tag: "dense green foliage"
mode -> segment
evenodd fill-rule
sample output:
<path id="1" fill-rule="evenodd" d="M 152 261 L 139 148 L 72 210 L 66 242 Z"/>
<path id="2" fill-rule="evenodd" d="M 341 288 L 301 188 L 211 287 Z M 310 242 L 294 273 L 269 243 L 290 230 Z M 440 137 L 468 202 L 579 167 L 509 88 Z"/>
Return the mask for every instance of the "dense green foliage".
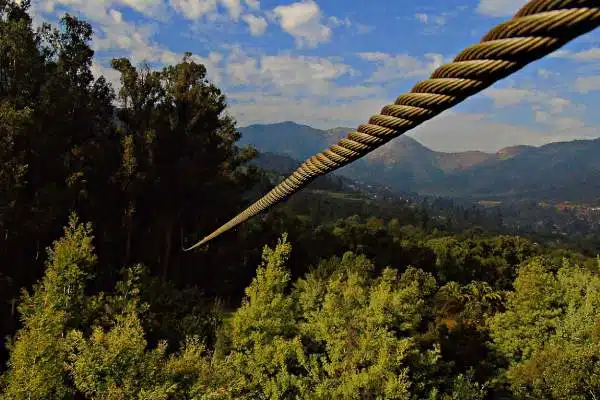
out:
<path id="1" fill-rule="evenodd" d="M 178 64 L 155 70 L 146 65 L 135 66 L 127 59 L 112 60 L 122 78 L 118 96 L 104 78 L 92 76 L 91 26 L 67 14 L 59 27 L 32 28 L 27 2 L 0 1 L 0 332 L 6 338 L 0 356 L 0 399 L 433 399 L 592 399 L 600 396 L 600 262 L 583 254 L 523 237 L 505 234 L 496 217 L 474 208 L 454 207 L 439 199 L 425 205 L 350 187 L 355 184 L 342 179 L 321 179 L 277 208 L 218 238 L 199 252 L 183 253 L 180 249 L 209 231 L 281 178 L 250 163 L 256 151 L 242 147 L 224 96 L 206 77 L 206 69 L 187 53 Z"/>
<path id="2" fill-rule="evenodd" d="M 49 250 L 45 273 L 31 293 L 24 291 L 19 308 L 23 325 L 11 342 L 9 368 L 1 380 L 5 399 L 56 398 L 142 398 L 146 399 L 205 398 L 333 398 L 440 399 L 527 398 L 584 399 L 600 393 L 599 360 L 600 263 L 584 267 L 534 256 L 519 266 L 512 290 L 500 290 L 481 280 L 439 282 L 433 274 L 416 267 L 379 268 L 364 255 L 347 252 L 342 256 L 323 260 L 299 279 L 293 280 L 288 265 L 292 248 L 285 235 L 274 249 L 264 248 L 263 262 L 249 286 L 240 307 L 228 315 L 216 313 L 215 325 L 203 312 L 190 312 L 187 317 L 200 322 L 175 346 L 163 340 L 148 342 L 159 319 L 142 293 L 151 289 L 144 267 L 137 265 L 124 269 L 122 278 L 112 291 L 88 293 L 85 286 L 99 268 L 90 227 L 72 216 L 63 236 Z M 214 344 L 207 332 L 212 329 L 218 335 Z"/>

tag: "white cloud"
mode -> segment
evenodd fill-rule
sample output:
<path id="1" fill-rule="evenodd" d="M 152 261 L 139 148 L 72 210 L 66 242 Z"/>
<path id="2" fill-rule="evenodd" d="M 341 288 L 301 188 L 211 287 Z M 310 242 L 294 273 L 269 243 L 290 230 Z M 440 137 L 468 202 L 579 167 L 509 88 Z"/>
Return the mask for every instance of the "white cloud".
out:
<path id="1" fill-rule="evenodd" d="M 569 51 L 571 50 L 561 49 L 556 51 L 550 54 L 548 57 L 553 58 L 558 58 L 569 59 L 578 61 L 583 62 L 592 62 L 600 60 L 600 47 L 594 47 L 589 49 L 577 52 Z"/>
<path id="2" fill-rule="evenodd" d="M 467 149 L 495 152 L 505 147 L 512 146 L 517 144 L 539 146 L 550 142 L 575 140 L 576 139 L 590 139 L 600 136 L 600 130 L 596 128 L 588 128 L 574 131 L 564 130 L 564 126 L 553 129 L 538 130 L 519 125 L 498 123 L 489 121 L 486 115 L 457 112 L 449 110 L 443 114 L 426 122 L 408 134 L 434 150 L 450 152 L 463 151 Z M 568 121 L 561 121 L 564 125 L 568 125 Z"/>
<path id="3" fill-rule="evenodd" d="M 257 86 L 261 83 L 259 82 L 260 77 L 259 60 L 247 55 L 239 49 L 233 49 L 226 64 L 226 71 L 230 84 L 234 85 L 248 85 L 252 83 Z"/>
<path id="4" fill-rule="evenodd" d="M 433 14 L 421 13 L 416 13 L 415 15 L 415 19 L 420 22 L 426 25 L 434 25 L 441 26 L 445 25 L 447 21 L 447 17 L 446 14 L 432 15 Z"/>
<path id="5" fill-rule="evenodd" d="M 42 0 L 38 1 L 33 1 L 32 5 L 34 12 L 54 13 L 59 7 L 71 7 L 84 13 L 91 18 L 99 18 L 105 15 L 111 6 L 117 6 L 128 7 L 146 16 L 155 19 L 163 19 L 166 13 L 167 9 L 163 0 Z"/>
<path id="6" fill-rule="evenodd" d="M 600 47 L 592 47 L 587 49 L 579 51 L 573 51 L 565 49 L 561 49 L 549 55 L 549 57 L 553 58 L 571 60 L 579 63 L 574 72 L 579 75 L 570 85 L 570 89 L 575 92 L 586 94 L 590 92 L 600 91 L 600 75 L 596 75 L 600 66 Z"/>
<path id="7" fill-rule="evenodd" d="M 338 99 L 363 98 L 371 96 L 376 95 L 380 92 L 380 89 L 375 87 L 370 86 L 356 85 L 358 86 L 339 87 L 335 88 L 335 92 L 331 94 Z"/>
<path id="8" fill-rule="evenodd" d="M 581 61 L 593 61 L 600 60 L 600 49 L 599 47 L 595 47 L 587 50 L 575 53 L 574 56 L 575 59 Z"/>
<path id="9" fill-rule="evenodd" d="M 549 113 L 538 109 L 535 113 L 535 121 L 542 123 L 552 125 L 559 131 L 567 131 L 565 132 L 580 131 L 586 128 L 586 124 L 583 120 L 569 117 L 556 117 Z"/>
<path id="10" fill-rule="evenodd" d="M 128 21 L 122 20 L 116 21 L 111 18 L 101 21 L 97 21 L 96 28 L 100 34 L 93 43 L 94 50 L 99 51 L 107 50 L 114 51 L 118 51 L 120 55 L 131 57 L 133 62 L 139 62 L 143 61 L 167 63 L 177 62 L 182 56 L 171 51 L 166 48 L 152 42 L 153 30 L 148 26 L 138 26 Z"/>
<path id="11" fill-rule="evenodd" d="M 221 0 L 223 4 L 226 8 L 228 11 L 229 16 L 236 22 L 239 18 L 242 12 L 242 6 L 240 2 L 240 0 Z"/>
<path id="12" fill-rule="evenodd" d="M 575 90 L 580 93 L 585 94 L 596 91 L 600 91 L 600 75 L 598 76 L 590 76 L 578 77 L 575 82 Z"/>
<path id="13" fill-rule="evenodd" d="M 538 68 L 537 71 L 538 76 L 544 79 L 547 79 L 555 75 L 555 73 L 547 69 L 543 68 Z"/>
<path id="14" fill-rule="evenodd" d="M 294 37 L 298 47 L 315 47 L 319 44 L 330 40 L 332 32 L 330 28 L 322 23 L 322 13 L 317 3 L 312 0 L 306 0 L 299 2 L 284 6 L 278 6 L 274 8 L 273 12 L 282 29 Z"/>
<path id="15" fill-rule="evenodd" d="M 173 58 L 173 53 L 162 47 L 152 43 L 153 29 L 151 25 L 145 24 L 138 24 L 125 20 L 121 11 L 116 10 L 113 6 L 125 4 L 131 7 L 135 6 L 141 9 L 148 10 L 158 7 L 159 1 L 147 1 L 143 7 L 141 1 L 125 0 L 116 1 L 110 0 L 87 1 L 79 0 L 58 0 L 51 3 L 55 6 L 62 5 L 68 11 L 79 15 L 90 22 L 93 26 L 95 34 L 92 46 L 95 51 L 110 50 L 117 51 L 117 56 L 129 56 L 138 62 L 143 60 L 154 61 L 162 61 Z"/>
<path id="16" fill-rule="evenodd" d="M 332 28 L 340 27 L 353 28 L 353 31 L 360 35 L 371 32 L 375 27 L 351 21 L 348 17 L 343 18 L 339 18 L 335 16 L 328 17 L 328 26 Z"/>
<path id="17" fill-rule="evenodd" d="M 242 18 L 248 25 L 250 31 L 253 36 L 260 36 L 265 33 L 268 25 L 266 19 L 261 16 L 256 16 L 249 14 L 245 14 Z"/>
<path id="18" fill-rule="evenodd" d="M 332 80 L 349 73 L 352 69 L 347 64 L 334 62 L 328 59 L 316 57 L 307 57 L 303 56 L 297 57 L 285 55 L 283 56 L 267 56 L 262 58 L 262 71 L 267 74 L 280 86 L 304 86 L 312 81 L 323 82 Z"/>
<path id="19" fill-rule="evenodd" d="M 429 53 L 424 54 L 423 58 L 421 59 L 405 54 L 392 55 L 380 52 L 363 52 L 358 55 L 364 60 L 373 62 L 377 64 L 377 69 L 369 79 L 368 82 L 387 82 L 407 78 L 424 77 L 429 75 L 444 62 L 444 58 L 441 54 Z"/>
<path id="20" fill-rule="evenodd" d="M 563 49 L 561 48 L 551 53 L 546 56 L 548 58 L 569 58 L 571 54 L 571 52 L 565 49 Z"/>
<path id="21" fill-rule="evenodd" d="M 531 108 L 533 119 L 536 122 L 544 125 L 553 132 L 557 133 L 570 134 L 577 131 L 579 135 L 585 134 L 588 129 L 584 121 L 585 105 L 579 104 L 575 104 L 568 99 L 559 96 L 555 93 L 551 91 L 529 89 L 507 88 L 501 89 L 489 89 L 482 94 L 492 99 L 496 107 L 501 108 L 520 106 L 527 103 Z"/>
<path id="22" fill-rule="evenodd" d="M 252 86 L 247 90 L 254 90 L 258 92 L 284 94 L 294 97 L 301 96 L 327 96 L 333 98 L 339 95 L 334 93 L 338 90 L 335 81 L 342 76 L 353 74 L 354 70 L 348 65 L 331 58 L 299 56 L 288 54 L 250 56 L 239 48 L 234 48 L 227 59 L 226 70 L 230 85 L 236 86 Z M 353 92 L 349 91 L 344 92 L 345 97 L 358 97 L 362 94 L 357 89 Z"/>
<path id="23" fill-rule="evenodd" d="M 482 93 L 483 95 L 493 99 L 495 107 L 506 107 L 515 106 L 524 103 L 547 106 L 551 108 L 553 114 L 562 113 L 567 107 L 571 106 L 571 102 L 564 98 L 554 95 L 556 94 L 538 90 L 514 88 L 491 88 Z"/>
<path id="24" fill-rule="evenodd" d="M 246 102 L 231 105 L 232 114 L 241 126 L 259 123 L 273 123 L 291 120 L 301 124 L 306 124 L 317 128 L 326 129 L 337 126 L 356 126 L 367 121 L 369 116 L 379 111 L 386 100 L 379 98 L 362 99 L 350 102 L 336 103 L 328 101 L 316 102 L 310 99 L 297 99 L 289 96 L 256 94 L 250 98 L 245 98 Z"/>
<path id="25" fill-rule="evenodd" d="M 189 20 L 196 20 L 204 16 L 214 19 L 218 17 L 218 6 L 224 7 L 227 12 L 228 17 L 235 21 L 239 20 L 240 16 L 242 15 L 243 7 L 240 0 L 169 0 L 170 6 Z"/>
<path id="26" fill-rule="evenodd" d="M 174 64 L 181 61 L 183 54 L 174 52 L 153 40 L 155 29 L 152 24 L 136 23 L 125 19 L 123 13 L 114 7 L 126 5 L 142 12 L 159 9 L 161 1 L 155 0 L 146 1 L 136 0 L 98 0 L 94 1 L 78 0 L 45 0 L 52 5 L 45 8 L 54 10 L 55 6 L 59 5 L 74 14 L 81 16 L 92 24 L 95 33 L 92 47 L 97 54 L 91 69 L 96 76 L 103 75 L 118 89 L 119 85 L 119 74 L 110 67 L 110 57 L 129 57 L 134 64 L 144 61 L 161 64 Z M 218 53 L 211 53 L 208 58 L 194 56 L 195 61 L 200 62 L 206 66 L 208 78 L 217 84 L 221 81 L 221 74 Z M 63 9 L 54 11 L 62 15 Z M 177 0 L 185 7 L 184 0 Z M 195 10 L 187 10 L 193 13 Z"/>
<path id="27" fill-rule="evenodd" d="M 370 116 L 379 112 L 384 105 L 392 103 L 393 99 L 387 98 L 374 86 L 340 86 L 335 83 L 337 78 L 351 73 L 351 67 L 328 59 L 279 55 L 278 56 L 248 57 L 239 59 L 236 72 L 247 82 L 251 82 L 262 89 L 250 91 L 229 91 L 228 97 L 231 101 L 231 112 L 241 126 L 257 123 L 273 123 L 289 120 L 323 129 L 338 126 L 356 127 L 368 121 Z M 441 151 L 460 151 L 471 149 L 494 152 L 504 147 L 520 144 L 541 145 L 550 142 L 597 137 L 598 129 L 588 127 L 577 116 L 580 110 L 567 99 L 539 91 L 510 88 L 490 91 L 489 95 L 499 108 L 529 104 L 537 121 L 543 124 L 543 128 L 535 129 L 513 124 L 496 123 L 489 120 L 489 115 L 448 111 L 408 133 L 429 147 Z M 364 58 L 377 61 L 390 59 L 387 55 L 380 53 L 363 54 Z M 410 61 L 402 66 L 423 65 L 427 63 Z"/>
<path id="28" fill-rule="evenodd" d="M 199 18 L 209 13 L 215 12 L 217 8 L 217 0 L 170 0 L 170 6 L 183 15 L 186 19 L 194 20 Z"/>
<path id="29" fill-rule="evenodd" d="M 250 8 L 254 10 L 259 10 L 260 8 L 260 4 L 259 0 L 245 0 L 246 5 Z"/>
<path id="30" fill-rule="evenodd" d="M 111 17 L 115 23 L 121 23 L 122 21 L 122 13 L 116 10 L 112 9 L 109 12 Z"/>
<path id="31" fill-rule="evenodd" d="M 419 21 L 424 24 L 427 24 L 429 20 L 429 18 L 427 14 L 425 13 L 417 13 L 416 15 L 415 13 L 415 18 Z"/>
<path id="32" fill-rule="evenodd" d="M 524 6 L 524 5 L 528 3 L 528 0 L 480 0 L 478 6 L 477 11 L 481 14 L 486 16 L 495 17 L 509 17 L 513 15 Z"/>
<path id="33" fill-rule="evenodd" d="M 112 84 L 113 88 L 118 89 L 120 86 L 120 73 L 110 67 L 102 65 L 94 61 L 91 68 L 93 74 L 97 78 L 101 76 L 104 76 L 106 80 Z"/>
<path id="34" fill-rule="evenodd" d="M 147 16 L 160 19 L 166 11 L 166 7 L 164 5 L 163 0 L 119 0 L 118 2 L 135 10 Z M 107 0 L 86 0 L 92 2 L 107 3 Z"/>
<path id="35" fill-rule="evenodd" d="M 230 104 L 231 113 L 241 126 L 256 123 L 269 123 L 290 120 L 318 127 L 330 127 L 356 122 L 358 117 L 367 118 L 369 112 L 377 112 L 384 103 L 383 99 L 375 99 L 379 93 L 379 89 L 360 85 L 341 86 L 338 79 L 355 73 L 350 66 L 335 59 L 316 57 L 298 56 L 290 54 L 266 55 L 249 55 L 239 48 L 234 48 L 227 61 L 226 71 L 231 87 L 226 91 Z"/>
<path id="36" fill-rule="evenodd" d="M 351 26 L 352 24 L 352 22 L 347 17 L 343 19 L 340 19 L 334 16 L 330 16 L 329 19 L 330 23 L 334 26 Z"/>

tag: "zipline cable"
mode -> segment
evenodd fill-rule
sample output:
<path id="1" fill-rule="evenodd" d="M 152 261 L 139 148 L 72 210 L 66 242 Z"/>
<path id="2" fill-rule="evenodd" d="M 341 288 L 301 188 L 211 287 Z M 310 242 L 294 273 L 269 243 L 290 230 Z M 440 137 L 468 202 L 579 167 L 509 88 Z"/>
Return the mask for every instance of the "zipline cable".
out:
<path id="1" fill-rule="evenodd" d="M 397 98 L 394 104 L 386 105 L 379 114 L 371 117 L 368 123 L 361 125 L 336 144 L 304 161 L 299 168 L 257 201 L 215 231 L 184 251 L 195 249 L 294 194 L 318 177 L 340 168 L 362 157 L 386 143 L 487 88 L 496 82 L 514 73 L 529 64 L 557 50 L 574 39 L 600 26 L 600 0 L 532 0 L 517 12 L 513 18 L 496 26 L 488 32 L 480 42 L 465 49 L 450 63 L 443 65 L 434 71 L 430 78 L 415 85 L 410 92 Z"/>

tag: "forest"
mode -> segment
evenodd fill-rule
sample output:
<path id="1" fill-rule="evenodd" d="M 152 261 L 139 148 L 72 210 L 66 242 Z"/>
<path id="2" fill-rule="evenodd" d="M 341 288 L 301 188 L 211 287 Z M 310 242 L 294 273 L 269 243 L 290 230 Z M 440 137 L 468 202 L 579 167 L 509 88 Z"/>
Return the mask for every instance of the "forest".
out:
<path id="1" fill-rule="evenodd" d="M 157 69 L 122 58 L 112 60 L 112 67 L 121 74 L 118 92 L 104 78 L 93 76 L 92 26 L 67 13 L 58 25 L 33 26 L 28 1 L 0 0 L 0 335 L 0 399 L 462 399 L 596 399 L 600 397 L 600 259 L 588 248 L 557 246 L 555 241 L 505 233 L 494 216 L 452 206 L 441 219 L 434 205 L 428 207 L 403 200 L 376 200 L 340 190 L 338 183 L 324 177 L 273 210 L 250 220 L 194 252 L 182 252 L 270 188 L 279 177 L 252 162 L 259 156 L 254 148 L 238 146 L 240 138 L 223 92 L 206 78 L 206 68 L 187 52 L 178 63 Z"/>

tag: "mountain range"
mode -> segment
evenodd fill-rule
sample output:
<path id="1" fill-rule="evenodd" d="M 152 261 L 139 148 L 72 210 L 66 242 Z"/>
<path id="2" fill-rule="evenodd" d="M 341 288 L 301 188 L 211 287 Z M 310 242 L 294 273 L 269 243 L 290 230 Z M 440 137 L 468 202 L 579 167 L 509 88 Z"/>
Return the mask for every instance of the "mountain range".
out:
<path id="1" fill-rule="evenodd" d="M 600 139 L 553 143 L 538 147 L 528 146 L 516 146 L 505 148 L 495 153 L 472 151 L 450 153 L 433 151 L 407 135 L 402 135 L 351 164 L 337 170 L 335 174 L 363 183 L 387 186 L 398 192 L 413 192 L 421 194 L 478 200 L 526 199 L 568 201 L 595 203 L 600 200 Z M 275 124 L 253 125 L 237 129 L 242 133 L 241 145 L 253 145 L 261 152 L 285 158 L 286 171 L 346 136 L 353 129 L 340 127 L 328 130 L 321 130 L 289 121 Z"/>

